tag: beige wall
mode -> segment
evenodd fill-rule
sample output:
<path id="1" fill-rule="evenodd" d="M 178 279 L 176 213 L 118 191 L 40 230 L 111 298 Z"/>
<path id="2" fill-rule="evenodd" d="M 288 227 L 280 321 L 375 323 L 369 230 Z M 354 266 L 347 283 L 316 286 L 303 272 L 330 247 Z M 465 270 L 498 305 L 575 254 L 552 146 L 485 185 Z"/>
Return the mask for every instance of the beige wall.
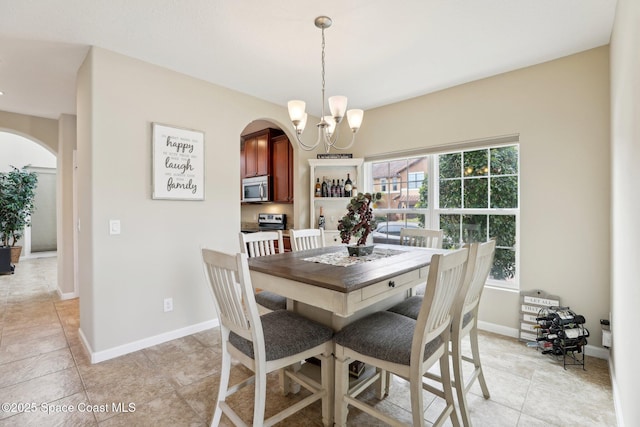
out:
<path id="1" fill-rule="evenodd" d="M 611 300 L 613 345 L 611 363 L 618 422 L 620 426 L 640 426 L 640 408 L 637 394 L 640 377 L 637 359 L 640 349 L 636 324 L 640 302 L 640 291 L 637 266 L 640 255 L 637 239 L 640 234 L 640 224 L 637 219 L 637 210 L 640 206 L 640 195 L 638 188 L 640 173 L 638 166 L 640 159 L 640 58 L 637 53 L 640 42 L 640 3 L 634 0 L 618 0 L 613 34 L 611 44 L 611 63 L 612 181 L 612 203 Z"/>
<path id="2" fill-rule="evenodd" d="M 214 319 L 213 305 L 205 285 L 199 250 L 203 246 L 230 252 L 239 252 L 238 233 L 240 228 L 239 145 L 241 131 L 254 120 L 268 117 L 274 124 L 286 120 L 286 110 L 281 107 L 136 60 L 94 47 L 80 70 L 78 81 L 78 135 L 79 213 L 81 225 L 79 248 L 81 330 L 92 350 L 100 352 Z M 200 130 L 205 133 L 205 201 L 151 200 L 151 122 L 156 122 Z M 120 219 L 122 234 L 115 236 L 108 235 L 109 219 Z M 173 297 L 174 312 L 163 313 L 163 299 Z"/>
<path id="3" fill-rule="evenodd" d="M 511 134 L 520 134 L 521 187 L 520 270 L 521 290 L 540 289 L 560 296 L 562 302 L 585 316 L 592 335 L 588 343 L 597 346 L 601 345 L 599 319 L 608 317 L 609 307 L 609 94 L 608 47 L 602 47 L 554 61 L 481 80 L 403 102 L 367 111 L 354 151 L 356 155 L 365 157 L 377 154 Z M 489 288 L 484 292 L 479 320 L 492 323 L 505 332 L 519 328 L 519 293 Z"/>
<path id="4" fill-rule="evenodd" d="M 55 120 L 14 113 L 8 112 L 0 111 L 0 127 L 37 141 L 41 143 L 53 153 L 57 153 L 58 147 L 58 122 Z"/>

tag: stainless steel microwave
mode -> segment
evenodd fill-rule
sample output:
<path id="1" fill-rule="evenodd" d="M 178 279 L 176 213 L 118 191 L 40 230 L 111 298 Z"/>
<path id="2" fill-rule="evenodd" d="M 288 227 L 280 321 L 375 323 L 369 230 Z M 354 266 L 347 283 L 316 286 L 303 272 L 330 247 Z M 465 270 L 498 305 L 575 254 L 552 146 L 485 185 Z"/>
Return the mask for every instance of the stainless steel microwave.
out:
<path id="1" fill-rule="evenodd" d="M 264 202 L 270 200 L 269 187 L 269 176 L 261 176 L 249 178 L 244 178 L 242 181 L 242 202 Z"/>

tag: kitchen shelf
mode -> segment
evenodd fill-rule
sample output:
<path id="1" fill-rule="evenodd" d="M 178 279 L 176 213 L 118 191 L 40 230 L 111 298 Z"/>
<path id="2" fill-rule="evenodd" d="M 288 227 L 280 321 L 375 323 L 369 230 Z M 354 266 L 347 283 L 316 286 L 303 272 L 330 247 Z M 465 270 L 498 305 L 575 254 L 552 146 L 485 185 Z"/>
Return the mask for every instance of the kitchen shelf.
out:
<path id="1" fill-rule="evenodd" d="M 363 167 L 364 159 L 360 158 L 352 158 L 350 159 L 309 159 L 310 173 L 310 228 L 317 228 L 320 209 L 322 206 L 325 219 L 325 245 L 337 245 L 341 244 L 337 227 L 338 222 L 347 211 L 347 206 L 352 197 L 315 197 L 315 187 L 316 179 L 326 177 L 330 179 L 346 179 L 348 173 L 354 185 L 360 193 L 364 187 Z"/>

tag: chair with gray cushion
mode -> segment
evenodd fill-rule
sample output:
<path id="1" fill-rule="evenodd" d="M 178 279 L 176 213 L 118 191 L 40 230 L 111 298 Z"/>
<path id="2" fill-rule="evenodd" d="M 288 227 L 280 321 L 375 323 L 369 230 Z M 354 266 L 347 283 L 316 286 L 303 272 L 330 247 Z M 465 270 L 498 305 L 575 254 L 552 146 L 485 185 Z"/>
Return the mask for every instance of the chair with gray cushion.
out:
<path id="1" fill-rule="evenodd" d="M 289 229 L 292 250 L 294 252 L 311 249 L 320 248 L 325 247 L 324 234 L 324 229 L 291 229 L 290 231 Z"/>
<path id="2" fill-rule="evenodd" d="M 322 421 L 325 426 L 332 425 L 331 401 L 330 403 L 333 366 L 332 352 L 333 348 L 332 329 L 286 310 L 280 310 L 259 316 L 250 277 L 246 254 L 230 255 L 203 248 L 202 253 L 207 278 L 220 324 L 222 353 L 219 389 L 211 425 L 218 426 L 223 412 L 236 425 L 246 425 L 239 415 L 227 402 L 227 398 L 245 386 L 255 383 L 253 426 L 272 426 L 314 402 L 322 399 Z M 275 415 L 265 420 L 265 407 L 267 395 L 267 373 L 283 369 L 288 380 L 293 381 L 308 390 L 311 394 L 303 399 L 293 399 L 294 403 Z M 312 357 L 319 359 L 321 367 L 320 383 L 297 371 L 287 368 Z M 232 357 L 254 372 L 254 376 L 229 387 Z"/>
<path id="3" fill-rule="evenodd" d="M 466 290 L 455 304 L 452 323 L 451 340 L 451 352 L 456 393 L 464 427 L 471 424 L 466 398 L 466 394 L 477 377 L 485 400 L 490 397 L 484 376 L 480 359 L 478 340 L 477 316 L 479 304 L 484 287 L 492 266 L 495 252 L 496 240 L 491 240 L 485 243 L 474 243 L 469 246 L 469 259 L 467 267 Z M 422 303 L 422 296 L 415 296 L 409 298 L 388 310 L 417 320 Z M 462 338 L 469 335 L 471 347 L 471 357 L 462 354 Z M 468 362 L 474 365 L 474 371 L 465 380 L 463 373 L 462 362 Z M 440 379 L 433 374 L 429 373 L 426 377 Z"/>
<path id="4" fill-rule="evenodd" d="M 284 253 L 284 246 L 283 242 L 282 231 L 278 230 L 274 231 L 265 231 L 253 233 L 239 233 L 241 252 L 246 254 L 250 257 L 264 256 L 279 253 Z M 255 297 L 262 315 L 271 311 L 287 309 L 287 301 L 285 297 L 269 291 L 258 291 Z"/>
<path id="5" fill-rule="evenodd" d="M 357 397 L 366 387 L 377 381 L 381 381 L 381 388 L 388 392 L 387 372 L 409 380 L 412 418 L 412 426 L 425 426 L 423 402 L 423 376 L 429 368 L 439 362 L 442 383 L 440 388 L 429 385 L 427 390 L 445 399 L 444 408 L 433 425 L 442 425 L 449 417 L 454 426 L 459 426 L 459 421 L 455 409 L 449 367 L 448 343 L 450 336 L 452 307 L 459 295 L 465 277 L 468 249 L 463 249 L 432 257 L 427 280 L 427 289 L 417 320 L 387 311 L 378 312 L 364 317 L 346 326 L 334 335 L 336 364 L 335 385 L 335 422 L 337 426 L 346 426 L 348 406 L 353 406 L 391 425 L 402 425 L 398 421 L 379 409 L 373 407 Z M 361 385 L 349 390 L 348 365 L 356 360 L 375 366 L 377 372 Z"/>

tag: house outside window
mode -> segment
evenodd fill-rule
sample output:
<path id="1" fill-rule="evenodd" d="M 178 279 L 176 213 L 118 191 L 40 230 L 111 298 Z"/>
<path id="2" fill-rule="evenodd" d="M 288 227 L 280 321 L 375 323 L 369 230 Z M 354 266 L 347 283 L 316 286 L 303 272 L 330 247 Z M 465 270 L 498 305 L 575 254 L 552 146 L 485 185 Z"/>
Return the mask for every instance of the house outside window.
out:
<path id="1" fill-rule="evenodd" d="M 416 189 L 421 187 L 424 180 L 425 175 L 426 174 L 422 171 L 418 172 L 409 172 L 408 177 L 409 175 L 408 182 L 408 188 L 411 189 Z"/>
<path id="2" fill-rule="evenodd" d="M 374 207 L 374 213 L 379 224 L 373 235 L 374 242 L 395 244 L 400 243 L 398 229 L 404 227 L 424 227 L 444 230 L 444 248 L 458 248 L 465 244 L 496 238 L 496 253 L 488 284 L 514 289 L 519 289 L 518 275 L 519 255 L 518 231 L 519 227 L 519 146 L 511 144 L 470 148 L 452 152 L 438 152 L 411 158 L 367 162 L 367 168 L 370 179 L 369 185 L 373 192 L 382 192 L 382 198 Z M 387 184 L 392 178 L 397 178 L 397 186 Z"/>

